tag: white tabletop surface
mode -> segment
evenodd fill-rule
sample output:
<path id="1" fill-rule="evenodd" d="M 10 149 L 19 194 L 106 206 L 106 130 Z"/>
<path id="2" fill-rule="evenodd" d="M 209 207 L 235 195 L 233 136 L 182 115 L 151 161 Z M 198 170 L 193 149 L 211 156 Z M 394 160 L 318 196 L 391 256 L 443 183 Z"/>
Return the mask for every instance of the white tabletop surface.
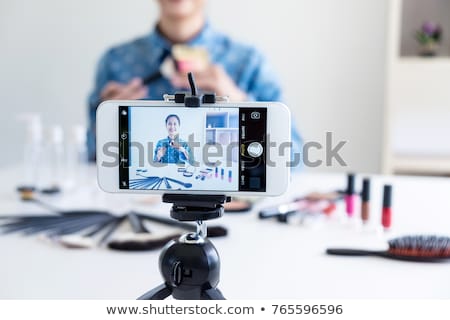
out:
<path id="1" fill-rule="evenodd" d="M 227 299 L 366 298 L 450 298 L 450 263 L 410 263 L 374 257 L 345 257 L 327 256 L 324 252 L 327 247 L 345 246 L 351 248 L 385 249 L 387 239 L 400 235 L 433 234 L 450 236 L 450 178 L 396 177 L 372 176 L 372 227 L 362 229 L 356 220 L 350 223 L 345 215 L 342 202 L 332 217 L 306 220 L 304 224 L 294 223 L 285 225 L 272 221 L 262 221 L 257 218 L 258 208 L 284 201 L 311 191 L 327 191 L 345 188 L 346 178 L 344 174 L 301 174 L 294 176 L 289 193 L 283 197 L 266 199 L 259 203 L 251 213 L 229 214 L 208 224 L 227 226 L 229 233 L 228 237 L 212 239 L 221 256 L 221 279 L 219 287 Z M 36 236 L 0 235 L 0 299 L 133 299 L 162 282 L 158 267 L 159 251 L 141 252 L 117 252 L 104 247 L 84 250 L 66 249 L 56 244 L 47 242 Z M 105 194 L 96 187 L 94 173 L 87 187 L 73 190 L 44 200 L 65 209 L 86 208 L 108 209 L 118 213 L 133 209 L 168 216 L 169 204 L 143 205 L 148 196 Z M 7 214 L 43 211 L 33 204 L 20 202 L 16 192 L 18 169 L 1 169 L 0 174 L 0 214 Z M 381 206 L 381 191 L 384 183 L 393 183 L 393 228 L 387 234 L 378 230 Z M 158 225 L 153 224 L 153 230 L 158 230 Z"/>

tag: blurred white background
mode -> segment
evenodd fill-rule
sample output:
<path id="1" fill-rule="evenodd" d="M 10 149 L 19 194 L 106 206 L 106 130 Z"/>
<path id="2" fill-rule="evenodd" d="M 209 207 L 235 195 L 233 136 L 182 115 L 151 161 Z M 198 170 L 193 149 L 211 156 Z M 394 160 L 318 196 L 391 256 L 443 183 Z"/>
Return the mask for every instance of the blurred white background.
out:
<path id="1" fill-rule="evenodd" d="M 266 0 L 226 1 L 210 0 L 208 5 L 209 19 L 215 28 L 230 34 L 239 40 L 252 43 L 262 50 L 276 70 L 285 88 L 286 103 L 290 106 L 305 141 L 325 142 L 325 132 L 333 132 L 335 144 L 340 140 L 348 141 L 341 153 L 349 167 L 343 168 L 336 164 L 332 167 L 321 166 L 313 170 L 326 171 L 354 171 L 377 172 L 381 171 L 382 129 L 384 95 L 387 0 L 294 0 L 272 1 Z M 110 46 L 148 33 L 156 21 L 157 7 L 155 0 L 120 1 L 116 0 L 65 1 L 49 0 L 0 1 L 0 99 L 2 114 L 0 120 L 3 136 L 2 156 L 0 166 L 11 165 L 22 159 L 22 144 L 25 138 L 24 126 L 15 119 L 16 114 L 26 111 L 41 112 L 45 125 L 62 124 L 67 131 L 73 124 L 85 124 L 87 119 L 87 98 L 92 86 L 96 64 L 101 54 Z M 312 159 L 325 159 L 323 151 L 311 153 Z"/>

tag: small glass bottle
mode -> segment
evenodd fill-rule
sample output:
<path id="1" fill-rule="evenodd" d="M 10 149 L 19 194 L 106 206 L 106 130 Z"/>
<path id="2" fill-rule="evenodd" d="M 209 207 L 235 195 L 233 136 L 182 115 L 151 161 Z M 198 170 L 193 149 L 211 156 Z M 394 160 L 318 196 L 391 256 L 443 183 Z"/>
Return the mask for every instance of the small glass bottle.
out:
<path id="1" fill-rule="evenodd" d="M 69 188 L 73 188 L 81 185 L 82 186 L 87 183 L 88 175 L 88 170 L 87 166 L 88 162 L 88 154 L 86 140 L 86 133 L 87 131 L 85 127 L 81 125 L 74 125 L 71 129 L 67 141 L 66 149 L 67 169 L 67 173 L 65 182 L 65 186 Z"/>
<path id="2" fill-rule="evenodd" d="M 18 119 L 26 123 L 26 128 L 25 141 L 23 145 L 23 160 L 21 176 L 19 188 L 32 190 L 36 189 L 39 183 L 39 168 L 42 159 L 43 135 L 42 122 L 39 114 L 29 113 L 19 115 Z"/>
<path id="3" fill-rule="evenodd" d="M 41 188 L 44 193 L 56 193 L 60 191 L 63 183 L 65 170 L 64 151 L 64 133 L 62 127 L 58 125 L 54 125 L 49 128 L 47 138 L 44 144 L 43 153 L 43 161 L 41 173 Z"/>

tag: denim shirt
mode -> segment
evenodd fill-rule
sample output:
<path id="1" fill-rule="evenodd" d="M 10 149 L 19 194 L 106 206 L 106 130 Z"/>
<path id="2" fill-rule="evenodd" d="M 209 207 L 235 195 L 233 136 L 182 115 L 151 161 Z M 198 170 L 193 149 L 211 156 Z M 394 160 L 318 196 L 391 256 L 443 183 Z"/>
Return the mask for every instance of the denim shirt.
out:
<path id="1" fill-rule="evenodd" d="M 186 44 L 192 46 L 202 46 L 207 49 L 212 63 L 221 65 L 239 88 L 246 93 L 248 101 L 282 101 L 282 91 L 279 83 L 274 73 L 261 53 L 251 46 L 234 41 L 227 36 L 214 30 L 207 22 L 200 33 Z M 100 100 L 100 94 L 104 86 L 110 81 L 125 83 L 136 77 L 143 78 L 158 71 L 166 52 L 170 52 L 171 44 L 155 27 L 150 34 L 111 48 L 100 58 L 96 75 L 94 88 L 89 98 L 89 109 L 88 150 L 90 160 L 95 160 L 95 132 L 96 110 Z M 174 88 L 168 79 L 160 78 L 148 86 L 148 96 L 144 99 L 155 100 L 162 100 L 163 94 L 167 93 L 171 94 L 181 90 L 178 88 Z M 294 123 L 292 129 L 292 139 L 293 145 L 292 152 L 299 154 L 302 146 L 302 141 Z"/>
<path id="2" fill-rule="evenodd" d="M 167 138 L 159 140 L 155 148 L 153 160 L 156 162 L 167 163 L 172 163 L 179 164 L 186 163 L 193 164 L 194 160 L 193 154 L 187 142 L 183 140 L 178 138 L 174 140 L 168 137 Z M 173 147 L 172 144 L 173 141 L 185 149 L 189 159 L 187 159 L 185 155 L 176 148 Z M 165 153 L 158 161 L 157 155 L 159 148 L 165 148 Z"/>

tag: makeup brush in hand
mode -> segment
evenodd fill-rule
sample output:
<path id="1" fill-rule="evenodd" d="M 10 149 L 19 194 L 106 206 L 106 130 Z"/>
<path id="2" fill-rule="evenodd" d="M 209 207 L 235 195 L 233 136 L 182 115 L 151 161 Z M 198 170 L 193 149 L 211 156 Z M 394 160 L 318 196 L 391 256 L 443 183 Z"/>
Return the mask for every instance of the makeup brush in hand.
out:
<path id="1" fill-rule="evenodd" d="M 388 242 L 389 246 L 388 251 L 375 251 L 352 249 L 330 248 L 326 250 L 326 253 L 330 255 L 355 256 L 366 256 L 370 255 L 393 259 L 420 262 L 436 262 L 450 259 L 450 237 L 426 236 L 407 236 L 393 239 Z"/>

